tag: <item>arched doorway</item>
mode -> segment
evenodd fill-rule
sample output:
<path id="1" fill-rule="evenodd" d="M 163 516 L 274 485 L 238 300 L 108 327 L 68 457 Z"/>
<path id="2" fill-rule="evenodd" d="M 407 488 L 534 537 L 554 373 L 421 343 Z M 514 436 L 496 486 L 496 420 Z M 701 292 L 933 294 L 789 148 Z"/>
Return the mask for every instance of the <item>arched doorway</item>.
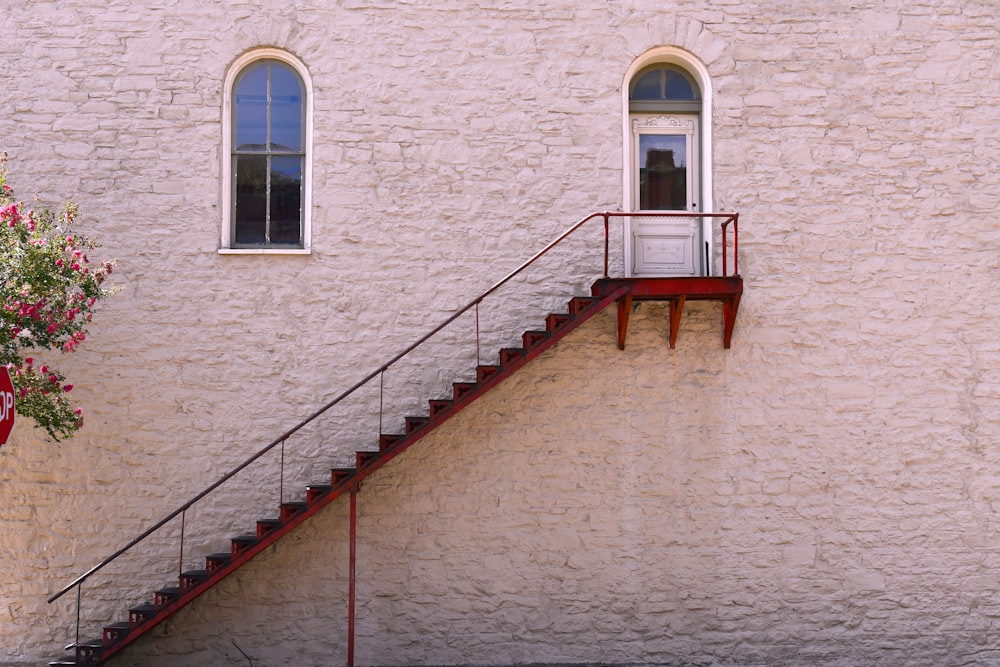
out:
<path id="1" fill-rule="evenodd" d="M 711 211 L 710 142 L 710 88 L 706 69 L 688 53 L 671 46 L 648 52 L 635 62 L 627 74 L 623 88 L 625 109 L 625 210 L 635 212 L 693 213 Z M 628 217 L 626 225 L 626 273 L 631 276 L 694 276 L 710 274 L 711 236 L 699 217 Z"/>

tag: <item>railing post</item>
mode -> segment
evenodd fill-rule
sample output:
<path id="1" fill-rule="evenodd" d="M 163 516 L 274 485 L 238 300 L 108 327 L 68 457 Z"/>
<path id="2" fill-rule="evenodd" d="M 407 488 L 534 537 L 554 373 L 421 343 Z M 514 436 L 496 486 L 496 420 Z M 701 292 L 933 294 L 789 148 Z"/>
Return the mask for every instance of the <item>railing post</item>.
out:
<path id="1" fill-rule="evenodd" d="M 606 211 L 603 213 L 604 231 L 604 271 L 603 276 L 606 280 L 609 276 L 609 221 L 610 213 Z"/>
<path id="2" fill-rule="evenodd" d="M 77 587 L 76 616 L 75 638 L 74 645 L 74 655 L 77 655 L 77 648 L 80 643 L 80 621 L 81 607 L 82 581 Z"/>
<path id="3" fill-rule="evenodd" d="M 477 366 L 481 364 L 480 339 L 479 301 L 477 301 L 475 305 L 475 323 L 476 345 L 476 362 Z"/>
<path id="4" fill-rule="evenodd" d="M 738 262 L 738 221 L 739 213 L 735 212 L 732 217 L 733 222 L 734 244 L 734 249 L 733 253 L 734 257 L 733 266 L 733 271 L 734 275 L 739 275 Z"/>
<path id="5" fill-rule="evenodd" d="M 284 501 L 283 485 L 284 479 L 285 449 L 286 439 L 282 439 L 281 443 L 280 452 L 279 477 L 279 507 Z"/>
<path id="6" fill-rule="evenodd" d="M 178 578 L 183 574 L 183 562 L 184 548 L 185 532 L 186 508 L 181 514 L 181 531 L 180 538 L 179 555 L 178 559 L 179 563 L 178 568 Z"/>
<path id="7" fill-rule="evenodd" d="M 724 220 L 721 224 L 722 258 L 722 277 L 728 277 L 728 256 L 727 252 L 728 242 L 727 236 L 728 230 L 728 225 L 732 219 L 731 217 Z"/>
<path id="8" fill-rule="evenodd" d="M 378 434 L 380 437 L 383 432 L 383 421 L 384 399 L 384 378 L 385 368 L 379 374 L 379 425 Z"/>

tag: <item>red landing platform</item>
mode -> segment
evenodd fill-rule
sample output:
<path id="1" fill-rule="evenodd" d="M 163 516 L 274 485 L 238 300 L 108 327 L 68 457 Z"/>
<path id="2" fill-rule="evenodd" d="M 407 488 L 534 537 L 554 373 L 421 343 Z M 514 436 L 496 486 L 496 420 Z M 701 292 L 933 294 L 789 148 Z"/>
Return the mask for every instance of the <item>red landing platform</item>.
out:
<path id="1" fill-rule="evenodd" d="M 629 318 L 633 302 L 640 301 L 669 301 L 669 347 L 674 350 L 685 301 L 717 301 L 722 303 L 723 319 L 723 344 L 726 349 L 730 348 L 732 335 L 743 289 L 742 277 L 737 276 L 722 277 L 674 277 L 652 278 L 604 278 L 597 281 L 592 288 L 592 295 L 601 297 L 624 287 L 627 291 L 624 296 L 617 300 L 618 312 L 618 347 L 624 349 Z"/>

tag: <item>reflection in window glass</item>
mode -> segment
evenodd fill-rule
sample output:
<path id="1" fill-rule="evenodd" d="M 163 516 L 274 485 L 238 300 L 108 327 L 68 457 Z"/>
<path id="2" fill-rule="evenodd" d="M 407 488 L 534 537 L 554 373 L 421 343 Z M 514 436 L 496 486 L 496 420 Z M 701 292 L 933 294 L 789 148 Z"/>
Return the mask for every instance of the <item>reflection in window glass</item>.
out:
<path id="1" fill-rule="evenodd" d="M 267 158 L 263 156 L 237 156 L 235 159 L 236 191 L 235 211 L 236 215 L 236 243 L 258 244 L 264 243 L 267 212 Z"/>
<path id="2" fill-rule="evenodd" d="M 233 174 L 234 184 L 233 215 L 233 236 L 235 247 L 273 246 L 302 246 L 304 147 L 304 87 L 298 73 L 280 61 L 265 60 L 251 64 L 239 77 L 235 85 L 233 130 L 234 134 Z"/>
<path id="3" fill-rule="evenodd" d="M 273 68 L 270 97 L 271 125 L 271 139 L 272 151 L 300 151 L 303 144 L 302 129 L 302 87 L 297 75 L 286 68 Z"/>
<path id="4" fill-rule="evenodd" d="M 686 135 L 666 134 L 641 134 L 639 138 L 639 209 L 644 210 L 687 210 L 687 139 Z"/>
<path id="5" fill-rule="evenodd" d="M 238 81 L 235 92 L 236 116 L 236 141 L 234 145 L 240 150 L 264 150 L 266 142 L 266 126 L 267 110 L 266 105 L 267 69 L 263 64 L 251 67 Z"/>
<path id="6" fill-rule="evenodd" d="M 657 69 L 648 72 L 639 77 L 634 84 L 632 90 L 631 99 L 640 100 L 655 100 L 662 99 L 661 71 Z"/>
<path id="7" fill-rule="evenodd" d="M 303 159 L 296 157 L 274 157 L 271 163 L 270 180 L 271 202 L 271 242 L 278 244 L 300 244 L 301 240 L 299 219 L 301 211 L 302 183 Z"/>

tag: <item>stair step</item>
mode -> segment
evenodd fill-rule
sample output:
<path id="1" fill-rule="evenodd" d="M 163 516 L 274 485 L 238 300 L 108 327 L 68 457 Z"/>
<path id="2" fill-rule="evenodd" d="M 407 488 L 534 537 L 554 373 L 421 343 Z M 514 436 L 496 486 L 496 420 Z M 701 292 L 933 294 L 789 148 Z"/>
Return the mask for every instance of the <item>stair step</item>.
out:
<path id="1" fill-rule="evenodd" d="M 546 323 L 546 328 L 549 332 L 553 333 L 557 332 L 567 325 L 572 318 L 572 316 L 568 314 L 558 313 L 548 314 L 545 321 Z"/>
<path id="2" fill-rule="evenodd" d="M 533 349 L 547 339 L 551 336 L 550 331 L 530 330 L 522 333 L 522 342 L 525 350 L 529 350 Z"/>
<path id="3" fill-rule="evenodd" d="M 521 359 L 525 356 L 525 350 L 522 348 L 502 348 L 499 354 L 500 366 L 503 367 Z"/>
<path id="4" fill-rule="evenodd" d="M 478 365 L 476 371 L 477 383 L 484 383 L 500 371 L 500 367 L 493 365 Z"/>
<path id="5" fill-rule="evenodd" d="M 600 300 L 596 297 L 575 296 L 569 301 L 568 306 L 570 314 L 576 316 L 582 314 L 596 305 Z"/>
<path id="6" fill-rule="evenodd" d="M 281 526 L 282 522 L 276 518 L 259 519 L 256 524 L 256 536 L 258 540 L 263 538 Z"/>
<path id="7" fill-rule="evenodd" d="M 402 434 L 380 434 L 379 439 L 379 452 L 386 452 L 405 440 L 406 436 Z"/>
<path id="8" fill-rule="evenodd" d="M 407 416 L 405 419 L 405 430 L 406 434 L 410 434 L 422 428 L 428 424 L 430 420 L 430 418 L 426 416 Z"/>
<path id="9" fill-rule="evenodd" d="M 306 489 L 306 502 L 309 506 L 313 504 L 331 491 L 333 485 L 327 484 L 309 484 Z"/>
<path id="10" fill-rule="evenodd" d="M 75 648 L 75 658 L 72 664 L 79 665 L 82 667 L 89 667 L 97 664 L 104 647 L 102 640 L 97 639 L 78 643 Z"/>
<path id="11" fill-rule="evenodd" d="M 282 522 L 286 522 L 307 508 L 307 503 L 300 501 L 281 502 L 280 509 L 280 517 Z"/>
<path id="12" fill-rule="evenodd" d="M 433 420 L 450 410 L 454 405 L 454 400 L 438 399 L 429 400 L 429 418 Z"/>
<path id="13" fill-rule="evenodd" d="M 181 573 L 179 579 L 180 583 L 179 590 L 183 593 L 195 587 L 208 577 L 206 570 L 189 570 Z"/>
<path id="14" fill-rule="evenodd" d="M 207 574 L 211 574 L 229 565 L 232 560 L 232 553 L 220 552 L 216 553 L 213 553 L 206 556 L 206 567 L 205 571 Z"/>
<path id="15" fill-rule="evenodd" d="M 366 466 L 379 458 L 381 452 L 371 451 L 358 451 L 356 454 L 356 462 L 359 469 Z"/>
<path id="16" fill-rule="evenodd" d="M 154 592 L 154 605 L 159 609 L 177 600 L 180 596 L 180 587 L 164 587 Z"/>
<path id="17" fill-rule="evenodd" d="M 155 616 L 158 611 L 156 607 L 152 604 L 147 603 L 128 609 L 129 619 L 128 623 L 130 627 L 134 627 Z"/>
<path id="18" fill-rule="evenodd" d="M 257 544 L 258 540 L 255 534 L 243 534 L 238 536 L 231 538 L 232 548 L 232 557 L 236 558 L 244 552 Z"/>
<path id="19" fill-rule="evenodd" d="M 455 401 L 459 401 L 474 393 L 477 387 L 476 383 L 462 382 L 453 383 L 453 393 Z"/>
<path id="20" fill-rule="evenodd" d="M 103 627 L 102 642 L 104 646 L 109 646 L 115 643 L 123 636 L 128 633 L 131 626 L 128 622 L 116 622 Z"/>
<path id="21" fill-rule="evenodd" d="M 338 486 L 344 483 L 354 476 L 356 471 L 355 468 L 349 468 L 346 467 L 342 468 L 331 468 L 331 481 L 334 486 Z"/>

